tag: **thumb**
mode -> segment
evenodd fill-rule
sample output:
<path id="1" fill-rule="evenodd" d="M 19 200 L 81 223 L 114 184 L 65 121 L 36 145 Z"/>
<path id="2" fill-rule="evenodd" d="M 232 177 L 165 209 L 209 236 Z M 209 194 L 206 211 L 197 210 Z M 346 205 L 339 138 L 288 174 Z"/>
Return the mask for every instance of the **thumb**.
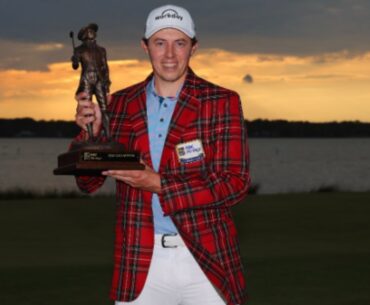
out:
<path id="1" fill-rule="evenodd" d="M 153 169 L 146 163 L 145 162 L 143 159 L 140 159 L 140 164 L 144 165 L 145 166 L 145 170 L 148 170 L 153 171 Z"/>

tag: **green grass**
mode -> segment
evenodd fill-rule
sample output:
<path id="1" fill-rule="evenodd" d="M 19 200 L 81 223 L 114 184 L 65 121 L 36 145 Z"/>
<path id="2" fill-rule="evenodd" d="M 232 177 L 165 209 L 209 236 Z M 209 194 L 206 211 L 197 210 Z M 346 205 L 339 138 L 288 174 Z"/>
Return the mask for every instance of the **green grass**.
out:
<path id="1" fill-rule="evenodd" d="M 243 258 L 246 268 L 250 305 L 360 305 L 370 304 L 370 193 L 311 193 L 286 195 L 261 195 L 251 196 L 233 209 L 238 228 Z M 112 267 L 114 223 L 114 200 L 110 198 L 73 198 L 63 199 L 0 200 L 0 305 L 7 305 L 107 305 L 112 303 L 108 298 Z"/>

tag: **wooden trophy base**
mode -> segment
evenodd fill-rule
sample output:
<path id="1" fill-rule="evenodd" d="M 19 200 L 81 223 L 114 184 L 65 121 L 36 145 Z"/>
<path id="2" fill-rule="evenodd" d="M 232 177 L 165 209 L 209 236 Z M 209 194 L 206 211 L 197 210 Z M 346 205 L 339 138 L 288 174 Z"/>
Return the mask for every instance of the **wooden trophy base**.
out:
<path id="1" fill-rule="evenodd" d="M 58 155 L 58 168 L 54 169 L 53 173 L 56 175 L 82 175 L 93 176 L 100 175 L 102 171 L 107 170 L 123 169 L 124 170 L 142 170 L 146 167 L 140 163 L 140 153 L 135 151 L 126 151 L 122 144 L 110 142 L 108 143 L 93 143 L 85 142 L 83 143 L 73 143 L 71 151 Z"/>

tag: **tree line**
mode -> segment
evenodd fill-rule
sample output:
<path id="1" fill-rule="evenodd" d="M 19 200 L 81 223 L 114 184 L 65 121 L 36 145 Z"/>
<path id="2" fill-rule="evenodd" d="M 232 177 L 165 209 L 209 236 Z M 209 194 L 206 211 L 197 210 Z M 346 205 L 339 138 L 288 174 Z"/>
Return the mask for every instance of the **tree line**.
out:
<path id="1" fill-rule="evenodd" d="M 287 138 L 304 137 L 333 137 L 337 138 L 344 137 L 370 137 L 370 123 L 356 121 L 334 122 L 317 123 L 298 121 L 274 120 L 266 120 L 259 119 L 250 121 L 246 120 L 245 122 L 248 132 L 249 138 L 278 138 L 283 137 Z M 29 118 L 21 118 L 19 119 L 0 119 L 0 137 L 13 138 L 21 137 L 70 138 L 74 137 L 79 131 L 79 127 L 72 121 L 50 120 L 51 121 L 40 120 L 36 120 Z"/>

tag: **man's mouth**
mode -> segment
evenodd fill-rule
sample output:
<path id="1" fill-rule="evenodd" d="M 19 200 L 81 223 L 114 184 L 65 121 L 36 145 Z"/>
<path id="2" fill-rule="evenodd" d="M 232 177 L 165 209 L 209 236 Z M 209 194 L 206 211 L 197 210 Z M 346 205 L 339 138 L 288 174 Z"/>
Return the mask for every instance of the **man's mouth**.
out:
<path id="1" fill-rule="evenodd" d="M 175 63 L 164 63 L 162 64 L 164 68 L 175 68 L 177 64 Z"/>

